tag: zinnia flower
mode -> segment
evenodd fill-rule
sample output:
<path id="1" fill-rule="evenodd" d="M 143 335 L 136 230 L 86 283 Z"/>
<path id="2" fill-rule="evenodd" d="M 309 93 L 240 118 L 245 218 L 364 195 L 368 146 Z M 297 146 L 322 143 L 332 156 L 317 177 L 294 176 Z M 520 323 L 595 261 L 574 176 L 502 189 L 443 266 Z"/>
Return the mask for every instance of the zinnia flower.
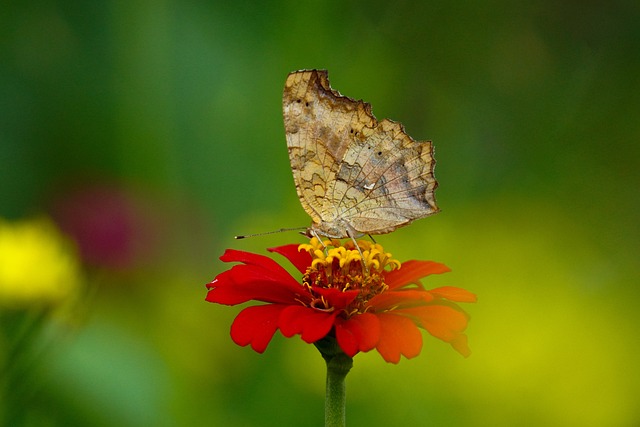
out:
<path id="1" fill-rule="evenodd" d="M 350 241 L 342 245 L 336 240 L 319 241 L 313 237 L 308 244 L 293 244 L 267 249 L 286 257 L 303 275 L 301 282 L 294 278 L 281 266 L 269 257 L 242 251 L 228 249 L 220 259 L 225 262 L 237 262 L 241 263 L 220 274 L 208 285 L 207 301 L 232 306 L 252 300 L 268 303 L 244 308 L 235 319 L 231 327 L 231 336 L 234 342 L 242 346 L 250 345 L 256 352 L 263 353 L 278 328 L 286 338 L 299 334 L 306 343 L 314 343 L 328 336 L 334 337 L 344 353 L 351 357 L 360 352 L 366 352 L 375 348 L 387 362 L 398 363 L 402 354 L 407 358 L 417 357 L 422 347 L 422 336 L 418 328 L 423 328 L 433 336 L 451 344 L 453 348 L 466 357 L 470 354 L 465 333 L 469 316 L 454 302 L 476 302 L 476 296 L 466 290 L 449 286 L 426 290 L 418 280 L 427 276 L 451 271 L 445 265 L 430 261 L 407 261 L 401 264 L 384 251 L 380 245 L 366 241 L 358 241 L 360 251 Z"/>

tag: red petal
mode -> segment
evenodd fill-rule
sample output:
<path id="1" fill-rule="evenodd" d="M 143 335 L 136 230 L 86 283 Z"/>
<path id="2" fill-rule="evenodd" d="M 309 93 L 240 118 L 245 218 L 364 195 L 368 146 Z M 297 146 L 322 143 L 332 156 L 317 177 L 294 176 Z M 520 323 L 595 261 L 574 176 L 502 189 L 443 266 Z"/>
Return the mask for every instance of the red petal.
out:
<path id="1" fill-rule="evenodd" d="M 342 349 L 348 356 L 352 357 L 360 351 L 365 352 L 369 351 L 375 347 L 380 338 L 380 321 L 376 315 L 369 313 L 364 313 L 352 317 L 347 320 L 336 318 L 335 326 L 336 336 L 338 343 Z"/>
<path id="2" fill-rule="evenodd" d="M 227 249 L 220 259 L 225 262 L 238 262 L 249 265 L 259 267 L 258 270 L 268 271 L 271 276 L 279 278 L 283 280 L 293 279 L 289 273 L 285 269 L 272 259 L 266 256 L 232 249 Z"/>
<path id="3" fill-rule="evenodd" d="M 446 342 L 451 342 L 457 339 L 467 326 L 468 320 L 468 316 L 458 306 L 452 305 L 430 305 L 399 310 L 399 312 L 409 315 L 419 320 L 421 326 L 425 328 L 431 335 Z"/>
<path id="4" fill-rule="evenodd" d="M 470 302 L 474 303 L 477 302 L 477 296 L 474 294 L 464 289 L 450 286 L 444 286 L 446 287 L 441 287 L 430 290 L 429 292 L 437 296 L 451 301 L 462 302 Z"/>
<path id="5" fill-rule="evenodd" d="M 410 318 L 392 314 L 382 313 L 377 315 L 380 321 L 380 339 L 376 346 L 377 349 L 385 361 L 396 364 L 400 361 L 400 356 L 403 355 L 407 358 L 412 358 L 416 356 L 420 353 L 422 346 L 422 337 L 418 328 Z"/>
<path id="6" fill-rule="evenodd" d="M 312 343 L 325 337 L 330 331 L 333 325 L 337 312 L 330 313 L 314 309 L 314 308 L 299 305 L 295 306 L 290 306 L 283 310 L 278 321 L 278 325 L 283 335 L 287 337 L 290 337 L 296 334 L 301 334 L 301 338 L 308 343 Z"/>
<path id="7" fill-rule="evenodd" d="M 391 291 L 387 291 L 377 295 L 370 300 L 368 305 L 375 308 L 379 311 L 383 311 L 392 308 L 422 305 L 433 300 L 434 296 L 429 292 L 417 289 L 406 289 L 408 290 Z"/>
<path id="8" fill-rule="evenodd" d="M 324 298 L 327 302 L 329 306 L 338 309 L 343 309 L 346 307 L 359 295 L 360 291 L 358 290 L 344 291 L 334 288 L 329 288 L 315 287 L 314 285 L 313 289 L 316 293 Z"/>
<path id="9" fill-rule="evenodd" d="M 236 344 L 243 346 L 250 344 L 253 349 L 259 353 L 263 353 L 273 336 L 277 328 L 277 321 L 282 310 L 287 307 L 286 305 L 274 304 L 263 305 L 248 307 L 241 311 L 235 319 L 231 327 L 231 337 Z"/>
<path id="10" fill-rule="evenodd" d="M 439 274 L 451 271 L 450 269 L 443 264 L 430 261 L 421 261 L 411 260 L 402 263 L 401 268 L 387 273 L 385 277 L 386 284 L 392 289 L 396 289 L 409 284 L 416 283 L 419 279 L 432 274 Z"/>
<path id="11" fill-rule="evenodd" d="M 210 289 L 205 300 L 211 302 L 229 305 L 239 304 L 251 300 L 285 304 L 296 303 L 300 300 L 306 301 L 311 298 L 306 289 L 297 282 L 289 274 L 286 280 L 278 275 L 274 276 L 270 270 L 263 269 L 254 265 L 237 265 L 219 275 L 212 282 L 207 285 Z"/>
<path id="12" fill-rule="evenodd" d="M 279 319 L 279 328 L 282 334 L 286 337 L 290 337 L 301 333 L 303 329 L 303 323 L 306 318 L 313 315 L 315 311 L 313 308 L 300 305 L 292 305 L 283 311 Z"/>
<path id="13" fill-rule="evenodd" d="M 269 248 L 268 251 L 278 253 L 286 257 L 302 274 L 306 273 L 306 269 L 310 266 L 312 261 L 311 256 L 307 251 L 298 251 L 299 244 L 291 244 L 272 248 Z"/>

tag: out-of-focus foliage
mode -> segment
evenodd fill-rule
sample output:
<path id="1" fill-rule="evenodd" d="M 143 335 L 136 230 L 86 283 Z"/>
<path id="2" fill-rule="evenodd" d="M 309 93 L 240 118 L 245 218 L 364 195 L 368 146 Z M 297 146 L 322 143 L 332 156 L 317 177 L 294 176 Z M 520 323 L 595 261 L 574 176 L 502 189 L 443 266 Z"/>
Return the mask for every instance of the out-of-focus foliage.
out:
<path id="1" fill-rule="evenodd" d="M 401 121 L 413 138 L 434 140 L 441 213 L 377 239 L 399 259 L 431 259 L 448 264 L 454 272 L 435 279 L 438 285 L 459 285 L 479 295 L 468 332 L 473 353 L 469 359 L 458 358 L 446 345 L 426 337 L 421 357 L 393 366 L 382 363 L 377 355 L 358 355 L 348 381 L 349 425 L 546 426 L 628 426 L 640 423 L 637 323 L 640 198 L 640 6 L 635 2 L 530 2 L 234 1 L 86 2 L 39 0 L 32 2 L 4 2 L 0 7 L 0 217 L 10 221 L 48 214 L 76 243 L 85 267 L 89 292 L 77 307 L 71 326 L 52 319 L 36 338 L 41 341 L 19 398 L 23 426 L 319 425 L 322 421 L 324 366 L 316 350 L 298 340 L 275 339 L 263 356 L 234 345 L 229 338 L 229 326 L 238 309 L 205 304 L 205 284 L 225 267 L 216 259 L 227 246 L 254 251 L 303 239 L 291 232 L 234 242 L 231 236 L 309 223 L 297 200 L 289 168 L 281 114 L 281 91 L 287 72 L 302 68 L 327 68 L 334 89 L 372 103 L 374 115 Z"/>

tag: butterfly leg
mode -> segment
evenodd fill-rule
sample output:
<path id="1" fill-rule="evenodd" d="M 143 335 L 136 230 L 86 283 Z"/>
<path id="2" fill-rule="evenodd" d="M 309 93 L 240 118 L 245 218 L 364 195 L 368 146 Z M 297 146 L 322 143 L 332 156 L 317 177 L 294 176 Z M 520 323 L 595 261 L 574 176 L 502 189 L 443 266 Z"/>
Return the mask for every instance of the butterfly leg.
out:
<path id="1" fill-rule="evenodd" d="M 327 250 L 327 246 L 324 243 L 320 235 L 315 229 L 311 228 L 310 227 L 307 231 L 307 232 L 311 237 L 315 237 L 323 248 L 323 249 L 326 254 Z"/>
<path id="2" fill-rule="evenodd" d="M 363 271 L 363 272 L 366 276 L 369 273 L 368 268 L 365 263 L 363 252 L 357 242 L 354 231 L 349 227 L 346 231 L 348 236 L 352 241 L 355 247 L 358 251 L 361 257 L 361 263 Z"/>

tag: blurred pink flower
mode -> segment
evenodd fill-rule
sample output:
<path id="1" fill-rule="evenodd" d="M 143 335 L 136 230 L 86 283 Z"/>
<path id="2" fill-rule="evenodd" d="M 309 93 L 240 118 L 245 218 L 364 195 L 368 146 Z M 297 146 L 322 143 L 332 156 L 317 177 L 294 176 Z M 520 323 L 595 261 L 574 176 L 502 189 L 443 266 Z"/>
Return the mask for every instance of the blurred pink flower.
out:
<path id="1" fill-rule="evenodd" d="M 159 227 L 158 218 L 145 200 L 130 191 L 116 186 L 102 185 L 93 185 L 76 189 L 58 198 L 54 204 L 53 215 L 63 231 L 72 237 L 77 243 L 82 258 L 87 265 L 114 269 L 126 269 L 133 268 L 152 254 L 156 237 Z"/>

